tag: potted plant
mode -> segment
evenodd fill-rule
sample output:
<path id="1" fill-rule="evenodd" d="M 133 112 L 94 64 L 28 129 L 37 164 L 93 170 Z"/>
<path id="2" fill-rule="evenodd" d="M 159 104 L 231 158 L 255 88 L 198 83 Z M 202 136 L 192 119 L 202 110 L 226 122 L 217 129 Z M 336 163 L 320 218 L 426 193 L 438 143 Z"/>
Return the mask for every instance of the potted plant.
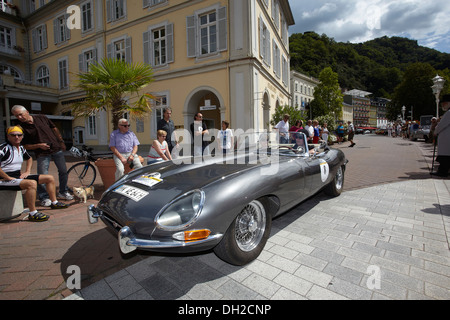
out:
<path id="1" fill-rule="evenodd" d="M 113 59 L 104 59 L 99 63 L 94 63 L 89 66 L 89 71 L 79 73 L 77 88 L 85 92 L 85 99 L 71 105 L 72 114 L 77 117 L 88 117 L 95 114 L 100 111 L 107 111 L 112 113 L 112 127 L 115 131 L 118 126 L 118 120 L 123 117 L 123 114 L 128 112 L 131 117 L 141 117 L 152 110 L 150 102 L 153 96 L 147 93 L 141 93 L 142 89 L 148 86 L 153 80 L 153 71 L 150 65 L 141 63 L 131 64 L 121 60 Z M 115 166 L 107 162 L 113 162 L 112 158 L 104 161 L 97 160 L 96 164 L 98 168 L 104 184 L 106 188 L 110 185 L 109 177 L 114 177 L 114 174 Z M 135 102 L 129 104 L 127 99 Z M 108 168 L 106 173 L 102 168 Z"/>

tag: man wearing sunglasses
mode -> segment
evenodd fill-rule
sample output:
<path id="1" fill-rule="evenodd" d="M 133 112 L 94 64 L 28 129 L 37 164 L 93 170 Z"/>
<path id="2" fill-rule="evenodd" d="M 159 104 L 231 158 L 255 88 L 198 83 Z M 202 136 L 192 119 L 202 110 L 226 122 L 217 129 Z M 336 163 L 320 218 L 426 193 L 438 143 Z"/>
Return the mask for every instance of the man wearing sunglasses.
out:
<path id="1" fill-rule="evenodd" d="M 12 114 L 20 121 L 25 134 L 22 143 L 27 151 L 33 151 L 37 159 L 37 174 L 48 174 L 49 171 L 50 161 L 53 161 L 58 170 L 59 184 L 59 191 L 57 197 L 68 201 L 73 200 L 73 195 L 69 194 L 67 184 L 68 180 L 67 167 L 64 154 L 66 148 L 64 141 L 60 132 L 54 123 L 44 115 L 37 114 L 31 115 L 23 105 L 15 105 L 11 110 Z M 51 206 L 51 201 L 44 185 L 39 185 L 37 191 L 42 206 Z"/>
<path id="2" fill-rule="evenodd" d="M 113 157 L 116 167 L 115 177 L 116 181 L 124 175 L 125 166 L 128 162 L 135 169 L 143 167 L 137 154 L 139 142 L 137 137 L 133 132 L 129 130 L 130 126 L 127 119 L 120 119 L 118 122 L 118 129 L 113 131 L 110 136 L 110 140 L 109 147 L 113 153 Z"/>
<path id="3" fill-rule="evenodd" d="M 36 198 L 36 190 L 38 184 L 45 184 L 51 203 L 50 207 L 53 209 L 66 209 L 68 205 L 57 201 L 55 182 L 53 176 L 46 174 L 38 175 L 30 175 L 33 160 L 26 150 L 21 144 L 24 135 L 21 127 L 16 126 L 8 128 L 7 133 L 7 142 L 0 145 L 0 161 L 1 165 L 0 174 L 0 190 L 26 190 L 25 196 L 27 204 L 29 208 L 29 212 L 28 221 L 41 222 L 49 220 L 49 216 L 37 211 L 35 206 Z M 26 161 L 26 170 L 22 174 L 21 169 L 23 161 Z"/>

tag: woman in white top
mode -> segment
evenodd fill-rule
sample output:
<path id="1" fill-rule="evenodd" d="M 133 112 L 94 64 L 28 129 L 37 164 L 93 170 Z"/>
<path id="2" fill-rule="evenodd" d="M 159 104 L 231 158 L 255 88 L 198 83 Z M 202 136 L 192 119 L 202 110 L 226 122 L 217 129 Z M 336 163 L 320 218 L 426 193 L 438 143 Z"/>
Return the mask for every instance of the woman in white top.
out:
<path id="1" fill-rule="evenodd" d="M 150 149 L 148 157 L 147 164 L 155 163 L 156 162 L 166 160 L 172 160 L 172 158 L 168 148 L 168 145 L 165 139 L 167 135 L 166 131 L 162 130 L 158 130 L 157 133 L 157 139 L 153 141 L 153 143 Z"/>
<path id="2" fill-rule="evenodd" d="M 327 127 L 327 123 L 324 123 L 322 130 L 322 140 L 326 142 L 327 144 L 328 142 L 329 131 Z"/>

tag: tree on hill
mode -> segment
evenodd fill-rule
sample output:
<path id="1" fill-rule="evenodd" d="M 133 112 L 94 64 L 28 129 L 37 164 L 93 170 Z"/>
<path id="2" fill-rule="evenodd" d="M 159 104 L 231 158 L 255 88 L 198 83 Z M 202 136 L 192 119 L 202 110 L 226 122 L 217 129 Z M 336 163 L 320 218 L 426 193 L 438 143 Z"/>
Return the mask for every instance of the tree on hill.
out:
<path id="1" fill-rule="evenodd" d="M 319 76 L 320 82 L 314 91 L 314 100 L 310 104 L 310 110 L 312 113 L 312 119 L 315 119 L 317 117 L 332 114 L 335 120 L 342 118 L 342 110 L 343 96 L 341 92 L 338 80 L 338 75 L 329 67 L 323 69 Z"/>

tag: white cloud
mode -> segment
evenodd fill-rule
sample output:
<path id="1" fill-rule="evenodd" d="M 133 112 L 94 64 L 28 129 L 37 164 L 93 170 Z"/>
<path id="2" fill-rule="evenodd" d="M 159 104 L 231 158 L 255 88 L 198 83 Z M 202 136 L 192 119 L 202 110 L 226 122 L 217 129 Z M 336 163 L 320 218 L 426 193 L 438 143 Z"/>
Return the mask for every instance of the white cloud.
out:
<path id="1" fill-rule="evenodd" d="M 291 33 L 314 31 L 320 34 L 324 33 L 338 41 L 361 42 L 384 36 L 403 36 L 418 40 L 419 44 L 450 53 L 450 26 L 448 22 L 450 15 L 450 7 L 447 0 L 436 0 L 432 1 L 414 0 L 320 0 L 307 2 L 295 0 L 290 2 L 296 23 L 291 29 Z"/>

